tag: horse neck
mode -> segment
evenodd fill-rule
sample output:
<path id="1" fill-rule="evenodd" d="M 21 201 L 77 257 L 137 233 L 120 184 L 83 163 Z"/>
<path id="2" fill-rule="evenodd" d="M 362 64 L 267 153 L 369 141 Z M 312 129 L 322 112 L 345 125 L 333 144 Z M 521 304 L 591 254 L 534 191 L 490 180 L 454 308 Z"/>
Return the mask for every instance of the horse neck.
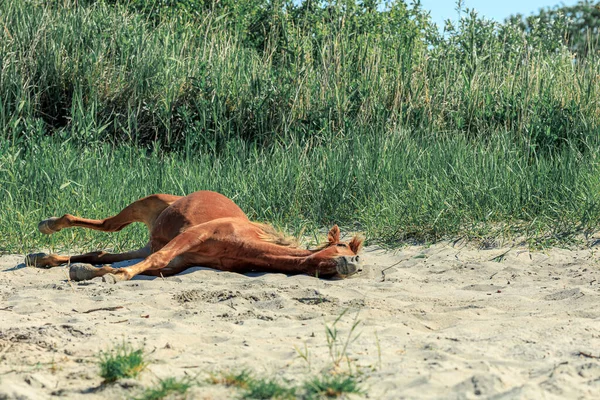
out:
<path id="1" fill-rule="evenodd" d="M 263 242 L 256 247 L 257 253 L 255 256 L 258 264 L 283 272 L 328 275 L 336 273 L 336 260 L 317 256 L 322 249 L 316 250 L 308 250 L 268 243 Z"/>
<path id="2" fill-rule="evenodd" d="M 284 246 L 272 243 L 263 242 L 257 245 L 257 248 L 262 256 L 273 258 L 275 259 L 288 258 L 292 259 L 303 260 L 315 253 L 310 250 L 302 249 L 291 246 Z"/>

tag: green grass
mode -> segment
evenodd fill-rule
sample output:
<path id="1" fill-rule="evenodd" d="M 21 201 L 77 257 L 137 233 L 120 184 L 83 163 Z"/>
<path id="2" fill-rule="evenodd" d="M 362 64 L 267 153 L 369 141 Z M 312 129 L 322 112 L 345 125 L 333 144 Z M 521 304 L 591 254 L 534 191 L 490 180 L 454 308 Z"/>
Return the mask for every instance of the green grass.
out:
<path id="1" fill-rule="evenodd" d="M 237 388 L 240 398 L 247 399 L 277 399 L 281 400 L 290 399 L 298 399 L 313 400 L 325 398 L 334 398 L 339 397 L 345 394 L 359 394 L 364 393 L 356 377 L 351 374 L 343 374 L 331 375 L 327 373 L 306 380 L 303 384 L 296 386 L 283 385 L 277 379 L 258 377 L 253 373 L 247 369 L 240 372 L 223 372 L 211 375 L 207 382 L 210 384 L 222 385 Z"/>
<path id="2" fill-rule="evenodd" d="M 145 363 L 142 349 L 135 350 L 128 345 L 124 343 L 107 352 L 101 352 L 99 356 L 100 376 L 103 378 L 105 383 L 111 383 L 124 378 L 135 378 L 140 372 L 144 370 L 147 364 Z"/>
<path id="3" fill-rule="evenodd" d="M 351 327 L 345 335 L 338 329 L 337 324 L 350 309 L 344 309 L 336 318 L 332 324 L 325 324 L 325 330 L 327 343 L 333 367 L 335 368 L 339 368 L 341 363 L 344 359 L 348 362 L 348 369 L 351 367 L 348 355 L 348 348 L 351 343 L 358 339 L 361 333 L 355 332 L 361 321 L 358 319 L 359 315 L 359 311 L 357 311 L 353 320 Z"/>
<path id="4" fill-rule="evenodd" d="M 281 400 L 296 399 L 295 395 L 296 389 L 292 387 L 288 387 L 284 386 L 275 380 L 274 379 L 254 378 L 249 381 L 246 389 L 242 392 L 241 397 L 244 399 L 249 399 L 264 400 L 268 399 Z"/>
<path id="5" fill-rule="evenodd" d="M 215 384 L 222 385 L 230 387 L 235 387 L 244 389 L 248 387 L 249 383 L 252 379 L 252 374 L 249 369 L 244 369 L 239 371 L 222 371 L 218 373 L 210 374 L 209 378 L 207 382 L 210 384 Z"/>
<path id="6" fill-rule="evenodd" d="M 304 386 L 305 399 L 337 398 L 345 394 L 361 394 L 363 392 L 355 376 L 349 375 L 322 375 L 314 378 L 306 382 Z"/>
<path id="7" fill-rule="evenodd" d="M 138 400 L 159 400 L 168 396 L 177 395 L 183 396 L 194 384 L 190 379 L 178 379 L 171 377 L 159 381 L 156 387 L 146 389 L 141 396 L 136 398 Z"/>
<path id="8" fill-rule="evenodd" d="M 252 219 L 272 222 L 297 235 L 304 227 L 309 234 L 338 222 L 344 229 L 364 231 L 370 242 L 398 243 L 403 240 L 437 240 L 443 237 L 465 235 L 470 238 L 523 235 L 533 240 L 567 240 L 574 234 L 595 231 L 600 217 L 600 176 L 598 147 L 590 147 L 585 156 L 572 147 L 553 157 L 532 158 L 506 135 L 499 135 L 486 143 L 470 143 L 459 136 L 440 139 L 416 138 L 400 133 L 384 139 L 375 134 L 353 137 L 330 146 L 310 149 L 295 143 L 274 146 L 267 150 L 237 142 L 218 157 L 201 151 L 193 155 L 147 153 L 135 147 L 99 145 L 82 148 L 67 142 L 44 140 L 21 148 L 7 147 L 0 149 L 0 179 L 4 195 L 0 197 L 1 253 L 27 253 L 39 248 L 95 250 L 113 248 L 119 250 L 139 247 L 146 243 L 147 233 L 143 225 L 133 226 L 112 234 L 76 228 L 45 236 L 37 231 L 37 223 L 43 219 L 68 213 L 93 218 L 103 218 L 114 214 L 133 201 L 153 193 L 186 194 L 203 188 L 218 191 L 234 199 Z"/>
<path id="9" fill-rule="evenodd" d="M 546 46 L 544 37 L 531 36 L 510 25 L 498 25 L 469 14 L 441 38 L 421 10 L 398 3 L 393 14 L 344 16 L 341 26 L 326 19 L 329 12 L 343 12 L 340 7 L 300 18 L 280 10 L 269 15 L 271 28 L 262 46 L 249 45 L 252 33 L 240 30 L 232 17 L 206 11 L 193 18 L 151 18 L 122 6 L 99 1 L 51 2 L 17 0 L 0 3 L 0 193 L 0 253 L 28 253 L 37 249 L 126 250 L 144 245 L 148 236 L 139 225 L 113 235 L 79 229 L 64 230 L 47 238 L 35 230 L 39 220 L 68 213 L 97 218 L 113 215 L 130 203 L 151 193 L 185 194 L 201 189 L 216 190 L 232 198 L 254 219 L 272 222 L 294 234 L 315 233 L 334 224 L 366 233 L 367 241 L 395 245 L 404 240 L 431 241 L 457 236 L 481 240 L 499 237 L 523 237 L 534 245 L 563 244 L 596 231 L 600 217 L 600 109 L 599 57 L 593 52 L 585 59 L 576 59 L 562 46 Z"/>
<path id="10" fill-rule="evenodd" d="M 237 371 L 224 371 L 217 373 L 210 374 L 207 383 L 217 385 L 222 385 L 239 389 L 241 398 L 246 399 L 276 399 L 283 400 L 296 398 L 295 396 L 296 388 L 284 386 L 275 379 L 271 379 L 256 377 L 254 373 L 247 369 Z"/>

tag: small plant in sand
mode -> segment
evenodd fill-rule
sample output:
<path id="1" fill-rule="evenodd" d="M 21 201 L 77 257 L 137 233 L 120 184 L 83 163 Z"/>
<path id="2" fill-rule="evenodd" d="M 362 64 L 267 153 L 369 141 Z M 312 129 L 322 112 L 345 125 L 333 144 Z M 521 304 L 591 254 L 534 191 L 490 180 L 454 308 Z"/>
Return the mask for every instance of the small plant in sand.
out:
<path id="1" fill-rule="evenodd" d="M 360 322 L 358 319 L 359 312 L 357 312 L 347 336 L 343 338 L 340 331 L 337 327 L 338 322 L 347 314 L 349 309 L 344 309 L 331 325 L 325 323 L 325 331 L 329 354 L 333 364 L 333 369 L 339 369 L 341 362 L 345 359 L 347 359 L 349 369 L 351 367 L 347 352 L 348 346 L 361 335 L 358 333 L 354 333 Z M 310 371 L 312 366 L 311 359 L 311 354 L 305 341 L 304 345 L 304 349 L 294 346 L 295 350 L 299 357 L 306 362 L 308 370 Z M 378 351 L 380 350 L 378 344 Z"/>
<path id="2" fill-rule="evenodd" d="M 118 379 L 135 377 L 145 368 L 147 364 L 144 360 L 143 349 L 134 350 L 130 345 L 124 343 L 111 350 L 106 352 L 99 352 L 100 377 L 104 378 L 105 383 L 109 383 L 117 381 Z"/>
<path id="3" fill-rule="evenodd" d="M 349 370 L 351 366 L 349 358 L 347 353 L 349 345 L 357 339 L 360 335 L 360 333 L 354 333 L 360 322 L 358 319 L 359 312 L 357 312 L 352 323 L 352 325 L 346 337 L 342 337 L 340 332 L 337 327 L 338 323 L 349 310 L 350 309 L 344 309 L 331 325 L 325 323 L 326 336 L 329 352 L 334 368 L 339 368 L 341 362 L 345 359 L 348 363 Z"/>
<path id="4" fill-rule="evenodd" d="M 195 382 L 189 378 L 178 379 L 170 377 L 160 381 L 156 387 L 147 389 L 137 400 L 159 400 L 171 395 L 184 395 L 191 387 L 195 385 Z"/>
<path id="5" fill-rule="evenodd" d="M 295 399 L 296 388 L 283 386 L 275 380 L 271 379 L 256 378 L 248 381 L 247 387 L 242 394 L 242 399 L 275 399 L 280 400 Z"/>
<path id="6" fill-rule="evenodd" d="M 342 334 L 342 331 L 338 328 L 338 324 L 343 317 L 348 313 L 349 309 L 344 309 L 331 324 L 325 323 L 325 330 L 328 349 L 332 363 L 331 368 L 324 369 L 321 375 L 316 376 L 306 382 L 298 389 L 302 394 L 302 398 L 307 400 L 327 398 L 335 398 L 347 394 L 354 393 L 358 394 L 362 393 L 357 377 L 352 372 L 352 367 L 351 360 L 348 354 L 349 345 L 361 335 L 355 332 L 361 321 L 358 319 L 359 311 L 357 311 L 347 335 Z M 309 371 L 311 367 L 311 362 L 309 350 L 305 342 L 304 349 L 295 348 L 300 358 L 304 360 L 308 365 Z M 342 360 L 346 360 L 348 367 L 348 372 L 340 373 Z M 380 354 L 379 341 L 377 336 L 378 355 L 380 359 Z"/>
<path id="7" fill-rule="evenodd" d="M 243 390 L 242 395 L 242 399 L 278 399 L 282 400 L 295 398 L 295 388 L 285 387 L 273 379 L 255 378 L 250 370 L 244 368 L 243 370 L 234 372 L 222 372 L 210 375 L 207 383 L 239 388 Z"/>
<path id="8" fill-rule="evenodd" d="M 267 399 L 285 400 L 292 399 L 315 400 L 320 399 L 341 397 L 346 394 L 363 394 L 357 377 L 349 373 L 336 374 L 326 370 L 322 375 L 313 377 L 302 384 L 298 386 L 287 386 L 282 384 L 275 379 L 254 377 L 252 373 L 248 370 L 243 371 L 233 373 L 229 372 L 210 375 L 208 383 L 224 385 L 241 389 L 240 398 L 245 399 L 254 399 L 258 400 Z M 163 397 L 142 397 L 141 400 L 158 399 Z"/>
<path id="9" fill-rule="evenodd" d="M 306 342 L 304 342 L 304 350 L 300 349 L 298 346 L 294 346 L 296 352 L 300 358 L 306 362 L 308 371 L 310 372 L 311 370 L 311 354 L 308 348 L 308 346 Z"/>
<path id="10" fill-rule="evenodd" d="M 208 379 L 208 383 L 216 385 L 222 385 L 230 387 L 247 388 L 249 383 L 252 379 L 251 372 L 246 369 L 241 370 L 233 372 L 227 371 L 216 373 L 211 373 Z"/>
<path id="11" fill-rule="evenodd" d="M 353 393 L 358 394 L 363 393 L 355 376 L 349 375 L 325 375 L 315 377 L 304 384 L 304 398 L 309 399 L 330 398 L 339 397 L 345 394 Z"/>

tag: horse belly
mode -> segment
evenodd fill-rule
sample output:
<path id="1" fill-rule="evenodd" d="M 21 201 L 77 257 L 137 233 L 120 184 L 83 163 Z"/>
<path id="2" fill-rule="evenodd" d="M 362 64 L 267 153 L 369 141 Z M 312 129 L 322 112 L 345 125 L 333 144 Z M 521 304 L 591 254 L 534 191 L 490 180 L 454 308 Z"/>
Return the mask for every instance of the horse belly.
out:
<path id="1" fill-rule="evenodd" d="M 207 191 L 199 191 L 184 197 L 174 202 L 161 213 L 157 218 L 152 229 L 150 236 L 151 247 L 153 252 L 159 250 L 175 237 L 191 227 L 217 219 L 224 218 L 240 218 L 248 221 L 248 219 L 244 212 L 231 200 L 225 196 L 215 192 Z"/>

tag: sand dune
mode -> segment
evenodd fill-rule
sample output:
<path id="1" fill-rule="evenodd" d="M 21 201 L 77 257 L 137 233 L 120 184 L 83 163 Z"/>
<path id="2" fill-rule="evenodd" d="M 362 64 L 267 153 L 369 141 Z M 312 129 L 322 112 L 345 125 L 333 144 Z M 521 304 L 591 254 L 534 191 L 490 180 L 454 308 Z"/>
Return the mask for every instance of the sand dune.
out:
<path id="1" fill-rule="evenodd" d="M 262 375 L 300 382 L 332 364 L 324 330 L 343 310 L 349 309 L 337 325 L 342 337 L 346 337 L 357 313 L 360 324 L 353 333 L 361 333 L 348 350 L 352 370 L 359 373 L 367 396 L 374 399 L 424 398 L 439 399 L 493 398 L 498 399 L 531 399 L 598 398 L 600 383 L 600 272 L 595 249 L 530 252 L 524 247 L 484 250 L 444 243 L 426 247 L 410 246 L 390 253 L 374 246 L 364 249 L 365 270 L 357 276 L 344 280 L 320 280 L 306 276 L 287 276 L 283 274 L 236 274 L 197 267 L 167 279 L 142 277 L 112 285 L 97 280 L 79 283 L 66 281 L 65 268 L 36 269 L 22 265 L 23 255 L 0 256 L 0 398 L 45 399 L 56 395 L 67 398 L 126 398 L 165 377 L 204 376 L 207 372 L 248 367 Z M 139 379 L 102 387 L 95 355 L 125 341 L 144 348 L 151 363 Z M 191 398 L 229 398 L 236 392 L 216 385 L 194 388 Z M 300 357 L 296 349 L 306 347 L 310 355 L 310 364 Z"/>

